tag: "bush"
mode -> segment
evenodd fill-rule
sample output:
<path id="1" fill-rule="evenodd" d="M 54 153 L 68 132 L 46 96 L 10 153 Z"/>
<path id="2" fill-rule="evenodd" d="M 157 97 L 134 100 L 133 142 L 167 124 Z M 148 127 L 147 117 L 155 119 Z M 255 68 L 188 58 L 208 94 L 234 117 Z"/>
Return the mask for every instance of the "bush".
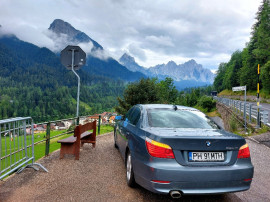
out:
<path id="1" fill-rule="evenodd" d="M 207 96 L 205 96 L 205 95 L 201 97 L 198 102 L 198 105 L 203 108 L 207 110 L 207 112 L 209 112 L 216 107 L 216 101 L 212 99 L 214 98 Z"/>
<path id="2" fill-rule="evenodd" d="M 237 120 L 232 116 L 231 116 L 229 120 L 229 123 L 230 131 L 233 132 L 237 130 L 238 126 Z"/>

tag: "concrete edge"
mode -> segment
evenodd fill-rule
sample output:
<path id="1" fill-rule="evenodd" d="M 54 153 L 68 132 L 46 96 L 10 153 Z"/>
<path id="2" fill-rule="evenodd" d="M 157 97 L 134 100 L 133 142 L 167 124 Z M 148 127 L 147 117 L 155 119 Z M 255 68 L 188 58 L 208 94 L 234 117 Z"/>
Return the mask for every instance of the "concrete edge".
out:
<path id="1" fill-rule="evenodd" d="M 263 144 L 251 137 L 247 137 L 244 139 L 247 139 L 261 145 L 267 148 L 268 149 L 270 149 L 269 147 Z"/>

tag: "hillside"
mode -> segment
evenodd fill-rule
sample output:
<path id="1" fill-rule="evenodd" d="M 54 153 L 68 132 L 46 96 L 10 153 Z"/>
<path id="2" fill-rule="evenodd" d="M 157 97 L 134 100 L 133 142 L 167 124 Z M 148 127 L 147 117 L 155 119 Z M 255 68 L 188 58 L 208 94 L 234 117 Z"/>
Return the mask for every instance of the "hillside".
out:
<path id="1" fill-rule="evenodd" d="M 0 104 L 0 119 L 18 116 L 32 116 L 35 121 L 53 120 L 63 118 L 75 116 L 76 108 L 72 100 L 76 99 L 77 89 L 77 80 L 73 73 L 65 69 L 60 63 L 60 57 L 46 48 L 40 48 L 32 44 L 21 41 L 15 36 L 2 36 L 0 39 Z M 89 73 L 82 69 L 77 72 L 81 78 L 81 93 L 80 100 L 86 104 L 80 107 L 80 115 L 89 114 L 110 110 L 117 104 L 116 97 L 122 95 L 124 88 L 123 82 L 119 80 L 115 80 L 99 75 Z"/>
<path id="2" fill-rule="evenodd" d="M 270 2 L 267 0 L 263 0 L 261 5 L 258 10 L 255 23 L 252 28 L 250 41 L 246 45 L 246 47 L 242 50 L 238 50 L 233 53 L 230 60 L 226 63 L 221 63 L 218 68 L 217 75 L 215 79 L 214 84 L 215 89 L 219 92 L 225 89 L 231 90 L 235 86 L 247 86 L 247 90 L 252 91 L 257 90 L 257 83 L 260 82 L 260 89 L 263 89 L 264 93 L 269 94 L 270 92 L 270 29 Z M 260 65 L 260 71 L 259 82 L 258 80 L 258 65 Z"/>

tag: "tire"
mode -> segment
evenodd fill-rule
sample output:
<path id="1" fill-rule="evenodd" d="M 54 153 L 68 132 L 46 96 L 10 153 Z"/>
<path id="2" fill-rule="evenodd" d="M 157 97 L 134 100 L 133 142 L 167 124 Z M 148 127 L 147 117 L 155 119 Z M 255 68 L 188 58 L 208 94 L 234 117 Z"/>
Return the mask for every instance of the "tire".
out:
<path id="1" fill-rule="evenodd" d="M 130 187 L 135 187 L 136 184 L 134 176 L 133 168 L 132 163 L 131 156 L 130 152 L 127 153 L 126 162 L 126 173 L 127 185 Z"/>
<path id="2" fill-rule="evenodd" d="M 118 146 L 116 142 L 116 131 L 114 131 L 114 147 L 118 149 Z"/>

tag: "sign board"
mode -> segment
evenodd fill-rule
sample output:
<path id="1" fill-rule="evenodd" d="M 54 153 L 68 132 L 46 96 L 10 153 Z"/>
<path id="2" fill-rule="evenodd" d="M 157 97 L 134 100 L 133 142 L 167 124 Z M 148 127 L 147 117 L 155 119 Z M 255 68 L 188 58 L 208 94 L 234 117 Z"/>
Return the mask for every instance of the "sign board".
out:
<path id="1" fill-rule="evenodd" d="M 240 86 L 238 87 L 234 87 L 233 86 L 232 91 L 245 91 L 246 90 L 246 86 Z"/>
<path id="2" fill-rule="evenodd" d="M 86 53 L 78 46 L 72 46 L 70 45 L 61 51 L 61 63 L 69 70 L 73 69 L 72 68 L 72 53 L 74 49 L 74 51 L 74 70 L 78 70 L 80 67 L 85 65 L 86 61 Z"/>

